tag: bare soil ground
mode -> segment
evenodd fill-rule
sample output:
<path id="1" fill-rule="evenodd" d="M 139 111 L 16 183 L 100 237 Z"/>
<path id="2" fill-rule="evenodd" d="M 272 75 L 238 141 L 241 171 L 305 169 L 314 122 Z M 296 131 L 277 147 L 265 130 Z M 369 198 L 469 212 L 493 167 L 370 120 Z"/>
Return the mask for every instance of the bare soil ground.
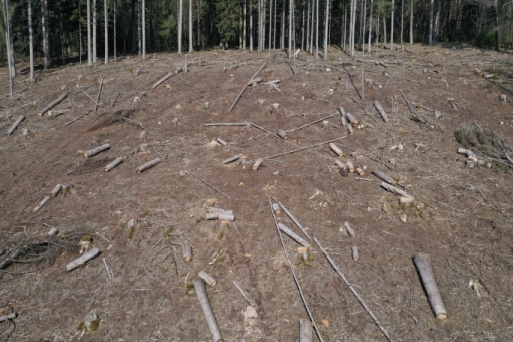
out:
<path id="1" fill-rule="evenodd" d="M 6 261 L 14 250 L 23 251 L 0 271 L 0 316 L 15 311 L 19 318 L 0 324 L 1 340 L 16 341 L 208 341 L 212 339 L 191 282 L 202 269 L 216 277 L 217 285 L 206 290 L 225 341 L 298 341 L 299 319 L 308 317 L 284 254 L 269 206 L 269 197 L 282 202 L 326 249 L 394 341 L 513 341 L 513 184 L 511 171 L 503 165 L 465 167 L 465 156 L 455 153 L 460 146 L 454 134 L 463 125 L 478 123 L 482 129 L 495 131 L 510 145 L 513 141 L 513 112 L 507 87 L 511 82 L 511 55 L 451 45 L 434 47 L 415 46 L 403 52 L 380 49 L 366 57 L 364 100 L 362 94 L 361 63 L 334 48 L 327 62 L 300 53 L 295 65 L 282 52 L 264 53 L 217 51 L 189 53 L 189 72 L 175 75 L 154 90 L 151 84 L 184 62 L 177 54 L 159 54 L 142 63 L 137 57 L 124 58 L 92 69 L 78 64 L 38 72 L 35 86 L 27 83 L 27 69 L 15 82 L 15 100 L 4 95 L 0 101 L 0 250 L 0 263 Z M 285 236 L 284 241 L 306 300 L 324 341 L 387 341 L 382 333 L 314 244 L 310 262 L 297 262 L 297 243 Z M 433 315 L 411 257 L 420 251 L 428 254 L 449 318 L 439 322 Z M 338 158 L 366 169 L 364 175 L 341 176 L 327 144 L 265 160 L 258 172 L 250 169 L 255 160 L 338 138 L 345 156 Z M 340 115 L 331 116 L 328 128 L 319 123 L 289 133 L 287 142 L 272 135 L 279 129 L 292 130 L 334 113 L 341 107 L 361 121 L 350 136 L 340 124 Z M 415 197 L 415 207 L 400 207 L 397 196 L 384 190 L 370 171 L 381 169 L 399 181 L 400 187 Z M 79 256 L 79 241 L 83 235 L 92 237 L 92 245 L 100 249 L 102 255 L 69 273 L 64 266 Z M 217 207 L 234 210 L 235 221 L 227 225 L 205 220 L 209 198 L 215 198 Z M 58 184 L 72 184 L 71 193 L 53 198 L 37 213 L 32 209 Z M 247 303 L 232 283 L 236 280 L 258 306 L 258 318 L 245 318 Z M 227 113 L 239 93 L 267 58 L 268 64 L 258 75 L 264 82 L 247 88 L 231 113 Z M 91 311 L 101 318 L 96 330 L 84 333 L 76 329 Z M 65 90 L 69 97 L 42 118 L 36 114 Z M 183 263 L 179 244 L 187 239 L 193 245 L 193 262 Z M 81 152 L 109 142 L 111 149 L 86 160 Z M 140 174 L 134 173 L 137 166 L 158 157 L 162 163 Z M 251 122 L 269 132 L 250 126 L 204 126 L 215 122 Z M 391 120 L 385 124 L 372 105 L 378 99 Z M 21 113 L 27 118 L 11 136 L 5 133 Z M 117 156 L 125 162 L 107 174 L 103 168 Z M 277 218 L 300 234 L 301 232 L 283 212 Z M 263 83 L 284 78 L 277 91 L 268 89 Z M 221 161 L 240 153 L 241 160 L 225 166 Z M 342 224 L 350 221 L 357 235 L 350 237 Z M 360 248 L 359 261 L 351 260 L 352 245 Z M 48 240 L 50 225 L 59 229 L 58 237 Z M 417 106 L 413 115 L 400 91 Z M 102 77 L 103 85 L 96 114 L 94 108 Z M 477 282 L 480 297 L 468 286 L 471 280 Z M 136 219 L 135 231 L 129 232 L 127 221 Z M 214 141 L 220 137 L 230 144 L 224 147 Z M 140 144 L 147 144 L 148 153 L 140 153 Z M 109 279 L 103 257 L 115 279 Z M 507 103 L 498 100 L 501 93 L 508 95 Z M 226 197 L 201 181 L 198 177 L 224 193 Z M 5 80 L 1 93 L 9 91 Z"/>

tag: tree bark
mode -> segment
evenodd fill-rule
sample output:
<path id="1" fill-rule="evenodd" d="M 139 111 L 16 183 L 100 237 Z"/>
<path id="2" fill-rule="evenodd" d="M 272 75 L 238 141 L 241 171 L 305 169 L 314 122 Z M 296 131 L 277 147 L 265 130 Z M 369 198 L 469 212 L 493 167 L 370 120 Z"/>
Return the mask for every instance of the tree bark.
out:
<path id="1" fill-rule="evenodd" d="M 178 54 L 181 55 L 182 53 L 182 26 L 183 6 L 183 0 L 179 0 L 179 8 L 178 27 Z"/>
<path id="2" fill-rule="evenodd" d="M 87 44 L 88 62 L 88 66 L 92 66 L 92 58 L 91 39 L 91 9 L 90 0 L 87 0 Z"/>
<path id="3" fill-rule="evenodd" d="M 418 253 L 414 256 L 413 260 L 419 274 L 428 298 L 432 308 L 435 314 L 437 319 L 442 320 L 447 319 L 447 313 L 445 309 L 444 304 L 437 286 L 429 261 L 429 255 L 425 253 Z"/>
<path id="4" fill-rule="evenodd" d="M 43 0 L 41 1 L 42 11 L 42 31 L 43 39 L 44 61 L 44 69 L 48 68 L 51 64 L 51 60 L 49 43 L 49 39 L 48 16 L 48 0 Z"/>
<path id="5" fill-rule="evenodd" d="M 108 64 L 109 63 L 108 56 L 108 11 L 107 0 L 104 0 L 104 47 L 105 51 L 104 64 Z"/>
<path id="6" fill-rule="evenodd" d="M 28 15 L 29 35 L 29 44 L 30 64 L 30 81 L 33 82 L 35 81 L 34 76 L 34 65 L 33 44 L 33 37 L 32 16 L 32 0 L 28 0 Z"/>
<path id="7" fill-rule="evenodd" d="M 93 0 L 92 7 L 92 22 L 93 26 L 92 39 L 92 60 L 93 64 L 97 64 L 97 19 L 96 4 L 96 0 Z"/>
<path id="8" fill-rule="evenodd" d="M 325 25 L 324 44 L 324 60 L 327 61 L 328 59 L 328 44 L 329 26 L 329 13 L 330 9 L 329 5 L 330 1 L 328 0 L 326 2 Z"/>

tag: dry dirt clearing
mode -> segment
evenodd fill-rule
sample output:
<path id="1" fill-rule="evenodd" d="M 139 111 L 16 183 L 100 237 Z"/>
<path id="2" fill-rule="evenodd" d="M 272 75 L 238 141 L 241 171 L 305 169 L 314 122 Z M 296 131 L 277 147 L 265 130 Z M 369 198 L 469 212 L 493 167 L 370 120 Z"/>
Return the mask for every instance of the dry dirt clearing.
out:
<path id="1" fill-rule="evenodd" d="M 291 272 L 269 204 L 278 200 L 293 214 L 311 238 L 315 236 L 393 341 L 513 341 L 513 184 L 511 172 L 513 113 L 509 88 L 513 74 L 510 55 L 451 45 L 434 47 L 415 46 L 403 52 L 380 49 L 365 58 L 362 92 L 362 62 L 334 49 L 328 61 L 316 60 L 301 51 L 295 63 L 279 52 L 261 54 L 235 51 L 194 52 L 188 56 L 188 72 L 180 72 L 153 89 L 153 83 L 183 64 L 183 58 L 175 54 L 158 54 L 144 62 L 129 56 L 92 69 L 78 64 L 37 72 L 38 83 L 29 85 L 26 70 L 15 80 L 15 99 L 3 95 L 0 101 L 0 316 L 15 312 L 19 317 L 0 323 L 1 341 L 209 341 L 213 340 L 192 283 L 202 269 L 216 279 L 217 285 L 206 290 L 224 341 L 299 341 L 299 320 L 309 318 Z M 306 260 L 297 256 L 298 243 L 283 234 L 283 244 L 318 331 L 312 340 L 335 341 L 387 341 L 385 335 L 315 245 L 282 210 L 275 217 L 312 245 Z M 449 319 L 436 320 L 412 258 L 419 252 L 427 253 Z M 380 169 L 415 200 L 413 205 L 399 204 L 399 196 L 380 187 L 381 180 L 370 173 Z M 81 247 L 100 249 L 102 254 L 69 273 L 65 266 L 79 257 Z M 211 205 L 233 211 L 234 222 L 205 219 Z M 352 134 L 341 123 L 340 106 L 359 121 Z M 67 185 L 37 212 L 33 210 L 58 184 Z M 41 117 L 37 113 L 66 91 L 68 97 Z M 192 245 L 193 261 L 183 262 L 181 244 L 187 241 Z M 345 173 L 334 161 L 350 162 L 363 173 Z M 234 280 L 257 307 L 255 316 L 234 284 Z M 109 143 L 110 149 L 85 159 L 84 152 Z M 135 173 L 137 167 L 159 157 L 160 163 L 141 173 Z M 233 102 L 253 77 L 263 78 L 260 83 L 246 88 L 230 113 Z M 471 149 L 478 159 L 472 164 L 457 148 Z M 11 135 L 6 133 L 21 114 L 27 117 Z M 379 102 L 390 120 L 384 123 L 373 102 Z M 119 156 L 122 163 L 107 173 L 103 168 Z M 338 157 L 328 145 L 331 140 L 344 154 Z M 352 246 L 358 246 L 359 258 L 353 261 Z M 264 159 L 257 171 L 251 168 L 257 159 Z M 279 130 L 287 131 L 287 140 L 276 136 Z M 353 227 L 354 237 L 347 233 L 346 220 Z M 52 227 L 60 231 L 55 237 L 47 236 Z M 3 81 L 2 94 L 8 94 L 8 83 Z M 235 162 L 223 164 L 226 159 L 239 155 Z M 214 123 L 238 123 L 230 126 L 208 125 Z"/>

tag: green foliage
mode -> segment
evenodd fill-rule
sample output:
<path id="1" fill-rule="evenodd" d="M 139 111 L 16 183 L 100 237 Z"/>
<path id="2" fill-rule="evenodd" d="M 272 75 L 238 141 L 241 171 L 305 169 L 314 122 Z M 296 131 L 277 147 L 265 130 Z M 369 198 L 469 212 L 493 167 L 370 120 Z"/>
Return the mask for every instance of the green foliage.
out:
<path id="1" fill-rule="evenodd" d="M 495 46 L 495 33 L 485 32 L 483 32 L 477 36 L 475 40 L 475 45 L 480 48 L 493 49 Z"/>
<path id="2" fill-rule="evenodd" d="M 218 29 L 221 36 L 228 42 L 233 41 L 238 35 L 239 27 L 239 23 L 240 7 L 238 1 L 234 0 L 217 0 L 216 5 L 217 14 L 216 19 L 216 26 Z"/>

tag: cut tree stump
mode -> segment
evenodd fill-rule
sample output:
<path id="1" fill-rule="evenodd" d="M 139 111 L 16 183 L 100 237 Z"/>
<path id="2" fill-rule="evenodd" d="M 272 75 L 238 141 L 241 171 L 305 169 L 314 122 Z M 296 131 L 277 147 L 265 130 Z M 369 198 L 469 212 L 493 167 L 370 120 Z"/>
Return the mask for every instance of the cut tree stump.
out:
<path id="1" fill-rule="evenodd" d="M 25 120 L 25 116 L 21 115 L 17 120 L 11 127 L 8 131 L 8 134 L 11 135 L 17 128 L 21 123 L 21 122 Z"/>
<path id="2" fill-rule="evenodd" d="M 77 268 L 96 257 L 100 254 L 100 250 L 95 247 L 85 253 L 79 258 L 72 262 L 65 266 L 67 271 L 71 271 Z"/>
<path id="3" fill-rule="evenodd" d="M 202 279 L 205 283 L 213 287 L 217 284 L 217 281 L 209 274 L 204 271 L 200 271 L 198 275 L 198 277 Z"/>
<path id="4" fill-rule="evenodd" d="M 294 232 L 288 227 L 282 223 L 280 221 L 278 224 L 278 228 L 284 233 L 297 242 L 303 246 L 308 248 L 311 247 L 311 244 L 301 237 Z"/>
<path id="5" fill-rule="evenodd" d="M 384 122 L 388 123 L 389 121 L 389 120 L 386 113 L 379 102 L 377 101 L 375 101 L 374 105 L 377 111 L 378 111 L 382 118 Z"/>
<path id="6" fill-rule="evenodd" d="M 40 111 L 38 113 L 39 116 L 43 116 L 46 112 L 50 110 L 65 99 L 68 95 L 67 93 L 63 93 L 61 96 L 52 102 Z"/>
<path id="7" fill-rule="evenodd" d="M 189 242 L 189 241 L 185 240 L 181 245 L 183 261 L 188 262 L 192 260 L 192 248 Z"/>
<path id="8" fill-rule="evenodd" d="M 302 342 L 311 342 L 312 340 L 312 336 L 313 332 L 312 325 L 310 321 L 306 319 L 300 319 L 300 337 L 299 341 Z"/>
<path id="9" fill-rule="evenodd" d="M 106 166 L 105 169 L 106 173 L 107 172 L 111 171 L 114 168 L 119 165 L 123 162 L 123 159 L 119 157 L 117 158 Z"/>
<path id="10" fill-rule="evenodd" d="M 40 202 L 33 210 L 35 212 L 37 212 L 50 200 L 51 196 L 45 196 Z"/>
<path id="11" fill-rule="evenodd" d="M 382 180 L 394 186 L 398 183 L 395 180 L 388 176 L 383 172 L 379 170 L 375 170 L 370 173 Z"/>
<path id="12" fill-rule="evenodd" d="M 442 320 L 448 319 L 447 313 L 445 309 L 444 304 L 437 286 L 429 261 L 429 255 L 425 253 L 417 253 L 413 259 L 414 262 L 421 279 L 424 288 L 432 308 L 435 314 L 437 319 Z"/>
<path id="13" fill-rule="evenodd" d="M 257 159 L 252 167 L 253 170 L 256 171 L 257 171 L 263 162 L 263 159 Z"/>
<path id="14" fill-rule="evenodd" d="M 145 171 L 160 163 L 162 161 L 158 158 L 155 159 L 140 166 L 136 169 L 136 173 L 141 173 Z"/>
<path id="15" fill-rule="evenodd" d="M 206 289 L 205 282 L 201 279 L 195 279 L 193 282 L 195 290 L 197 295 L 203 312 L 214 341 L 215 342 L 223 341 L 221 333 L 210 304 Z"/>
<path id="16" fill-rule="evenodd" d="M 110 144 L 105 144 L 103 145 L 90 150 L 86 151 L 83 153 L 86 159 L 87 158 L 88 158 L 98 154 L 106 150 L 110 149 Z"/>

